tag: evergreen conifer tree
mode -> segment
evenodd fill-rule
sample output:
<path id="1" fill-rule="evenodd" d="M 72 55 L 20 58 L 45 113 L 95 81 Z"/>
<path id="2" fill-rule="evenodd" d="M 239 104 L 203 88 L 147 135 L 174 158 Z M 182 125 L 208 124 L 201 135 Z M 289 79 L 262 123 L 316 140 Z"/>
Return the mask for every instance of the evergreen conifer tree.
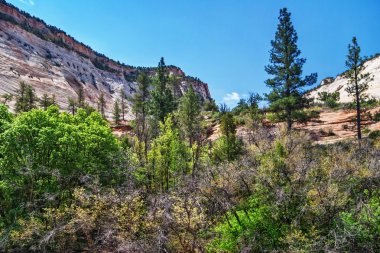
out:
<path id="1" fill-rule="evenodd" d="M 142 72 L 137 76 L 137 82 L 138 88 L 132 99 L 132 109 L 135 114 L 135 133 L 140 144 L 138 149 L 138 153 L 141 163 L 144 163 L 147 159 L 148 135 L 148 126 L 147 119 L 149 108 L 149 100 L 150 94 L 149 92 L 150 80 L 146 73 Z"/>
<path id="2" fill-rule="evenodd" d="M 55 98 L 54 94 L 51 98 L 46 94 L 44 94 L 40 100 L 40 106 L 45 110 L 47 110 L 48 107 L 52 105 L 55 105 Z"/>
<path id="3" fill-rule="evenodd" d="M 68 108 L 67 108 L 69 112 L 73 115 L 76 113 L 77 107 L 77 103 L 74 99 L 70 98 L 68 98 Z"/>
<path id="4" fill-rule="evenodd" d="M 16 103 L 15 108 L 16 112 L 21 112 L 26 111 L 27 106 L 26 99 L 26 90 L 27 86 L 22 80 L 19 84 L 19 89 L 17 90 L 16 99 Z"/>
<path id="5" fill-rule="evenodd" d="M 151 102 L 151 113 L 158 122 L 163 122 L 167 114 L 173 112 L 175 109 L 175 104 L 173 95 L 171 90 L 168 85 L 168 72 L 164 60 L 163 56 L 158 64 L 157 71 L 157 75 L 154 80 L 153 85 L 154 83 L 154 89 L 151 94 L 152 97 Z"/>
<path id="6" fill-rule="evenodd" d="M 102 92 L 99 97 L 98 102 L 99 111 L 103 118 L 105 118 L 105 104 L 104 93 Z"/>
<path id="7" fill-rule="evenodd" d="M 346 62 L 346 66 L 348 70 L 345 74 L 346 78 L 348 78 L 348 85 L 346 90 L 352 97 L 353 95 L 356 105 L 356 110 L 357 118 L 356 116 L 357 126 L 357 137 L 360 141 L 362 137 L 361 132 L 361 102 L 366 98 L 365 92 L 369 87 L 368 83 L 372 80 L 372 78 L 369 73 L 364 74 L 362 73 L 365 68 L 363 63 L 363 59 L 360 55 L 361 50 L 359 45 L 358 45 L 356 37 L 353 37 L 352 42 L 348 47 L 349 51 Z"/>
<path id="8" fill-rule="evenodd" d="M 181 174 L 185 174 L 189 172 L 189 162 L 188 164 L 190 150 L 180 138 L 178 129 L 174 125 L 172 114 L 168 114 L 168 115 L 164 122 L 159 122 L 159 135 L 152 142 L 152 147 L 148 154 L 148 169 L 147 173 L 148 183 L 148 187 L 153 188 L 162 192 L 167 192 L 171 186 L 175 185 L 176 178 Z"/>
<path id="9" fill-rule="evenodd" d="M 194 140 L 199 139 L 200 130 L 201 126 L 200 125 L 201 120 L 200 115 L 201 109 L 200 100 L 199 96 L 195 92 L 191 84 L 187 91 L 181 99 L 179 106 L 179 116 L 180 122 L 187 138 L 189 142 L 190 148 L 193 144 Z"/>
<path id="10" fill-rule="evenodd" d="M 236 131 L 236 124 L 234 120 L 233 114 L 230 112 L 225 112 L 221 118 L 221 129 L 222 137 L 215 142 L 214 153 L 214 160 L 220 162 L 225 160 L 232 161 L 236 159 L 241 154 L 243 145 L 241 140 L 237 138 Z"/>
<path id="11" fill-rule="evenodd" d="M 125 116 L 127 108 L 127 97 L 123 88 L 122 90 L 121 88 L 120 93 L 120 101 L 121 113 L 121 117 L 123 121 L 125 120 Z"/>
<path id="12" fill-rule="evenodd" d="M 117 125 L 121 124 L 120 123 L 121 111 L 119 103 L 119 100 L 116 100 L 114 103 L 114 108 L 113 113 L 114 123 Z"/>
<path id="13" fill-rule="evenodd" d="M 266 95 L 271 110 L 277 113 L 278 119 L 286 121 L 288 131 L 290 131 L 292 127 L 292 123 L 297 120 L 297 117 L 305 118 L 304 117 L 302 110 L 306 107 L 309 101 L 304 95 L 303 88 L 315 83 L 317 79 L 317 74 L 315 73 L 305 77 L 302 77 L 302 67 L 306 60 L 306 59 L 300 57 L 301 52 L 298 48 L 297 43 L 298 37 L 291 20 L 291 15 L 286 8 L 280 10 L 279 22 L 275 36 L 275 39 L 271 41 L 272 48 L 270 51 L 270 62 L 271 64 L 265 67 L 266 72 L 273 77 L 267 80 L 266 81 L 267 86 L 272 89 L 270 93 Z"/>
<path id="14" fill-rule="evenodd" d="M 22 112 L 29 111 L 35 107 L 36 96 L 33 87 L 22 82 L 20 82 L 20 84 L 16 97 L 16 109 L 15 107 L 16 112 Z"/>
<path id="15" fill-rule="evenodd" d="M 78 107 L 83 108 L 85 105 L 85 103 L 84 90 L 82 86 L 80 88 L 79 86 L 78 95 L 78 99 L 77 103 Z"/>
<path id="16" fill-rule="evenodd" d="M 148 113 L 149 93 L 150 80 L 146 73 L 143 72 L 138 75 L 137 80 L 138 88 L 132 100 L 133 104 L 132 108 L 136 118 L 136 134 L 140 141 L 145 141 L 147 126 L 146 118 Z"/>

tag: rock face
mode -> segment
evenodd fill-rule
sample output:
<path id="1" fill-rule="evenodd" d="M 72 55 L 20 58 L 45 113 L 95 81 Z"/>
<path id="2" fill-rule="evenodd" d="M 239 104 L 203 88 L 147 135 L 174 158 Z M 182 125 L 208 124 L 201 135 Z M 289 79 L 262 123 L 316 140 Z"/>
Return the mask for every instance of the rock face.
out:
<path id="1" fill-rule="evenodd" d="M 139 72 L 143 71 L 151 76 L 155 75 L 155 68 L 135 67 L 123 64 L 110 59 L 76 40 L 57 28 L 46 24 L 40 19 L 33 17 L 2 0 L 0 0 L 0 95 L 8 93 L 14 94 L 18 88 L 20 81 L 31 84 L 40 98 L 44 93 L 50 96 L 54 94 L 59 106 L 63 109 L 68 108 L 68 98 L 77 99 L 79 89 L 83 89 L 86 101 L 90 106 L 97 108 L 98 97 L 103 93 L 106 101 L 106 117 L 111 118 L 113 103 L 119 97 L 122 89 L 131 98 L 136 91 L 136 79 Z M 181 96 L 191 84 L 203 100 L 211 99 L 208 85 L 196 78 L 186 76 L 180 68 L 173 66 L 168 66 L 169 72 L 178 78 L 178 84 L 175 90 L 177 96 Z M 130 109 L 127 118 L 134 118 Z"/>
<path id="2" fill-rule="evenodd" d="M 315 89 L 309 93 L 309 96 L 317 100 L 318 98 L 318 92 L 327 92 L 332 93 L 336 91 L 340 92 L 340 102 L 347 103 L 353 101 L 353 97 L 348 95 L 345 89 L 346 89 L 348 82 L 347 78 L 345 78 L 343 74 L 336 76 L 336 79 L 330 77 L 322 80 L 320 85 Z M 380 100 L 380 55 L 379 55 L 369 60 L 364 63 L 365 68 L 362 74 L 369 73 L 373 76 L 373 80 L 369 83 L 369 87 L 366 93 L 369 97 L 373 97 Z"/>

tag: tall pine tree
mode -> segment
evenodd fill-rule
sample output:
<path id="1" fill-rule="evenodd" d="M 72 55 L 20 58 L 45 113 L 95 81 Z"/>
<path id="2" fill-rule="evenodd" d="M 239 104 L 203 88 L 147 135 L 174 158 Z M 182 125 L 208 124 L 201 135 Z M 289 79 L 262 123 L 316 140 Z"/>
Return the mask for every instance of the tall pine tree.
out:
<path id="1" fill-rule="evenodd" d="M 149 108 L 148 106 L 150 94 L 149 89 L 150 84 L 150 80 L 146 73 L 143 72 L 138 75 L 137 80 L 138 88 L 132 100 L 133 103 L 132 108 L 135 114 L 136 122 L 136 134 L 140 142 L 144 142 L 145 146 L 145 151 L 147 144 L 147 117 Z"/>
<path id="2" fill-rule="evenodd" d="M 120 91 L 120 103 L 121 111 L 121 115 L 123 122 L 125 119 L 125 115 L 127 112 L 127 98 L 126 94 L 124 90 L 124 89 L 123 87 Z"/>
<path id="3" fill-rule="evenodd" d="M 181 174 L 185 174 L 189 172 L 189 158 L 190 150 L 180 138 L 178 129 L 175 126 L 172 115 L 168 114 L 163 123 L 159 121 L 159 134 L 152 142 L 152 147 L 148 154 L 148 169 L 147 174 L 148 184 L 148 188 L 163 192 L 167 192 L 171 186 L 174 186 L 177 179 Z"/>
<path id="4" fill-rule="evenodd" d="M 346 78 L 348 78 L 348 85 L 346 90 L 349 94 L 355 98 L 357 117 L 357 137 L 360 141 L 362 137 L 361 132 L 361 102 L 366 98 L 365 92 L 369 87 L 368 83 L 372 80 L 372 78 L 369 73 L 364 74 L 362 73 L 365 68 L 363 59 L 360 55 L 361 50 L 357 42 L 356 36 L 352 38 L 352 44 L 348 45 L 349 52 L 348 53 L 346 62 L 346 66 L 348 70 L 345 74 Z"/>
<path id="5" fill-rule="evenodd" d="M 269 102 L 270 109 L 276 113 L 279 120 L 283 120 L 287 122 L 287 128 L 289 132 L 292 127 L 292 123 L 297 120 L 297 117 L 303 115 L 302 109 L 306 107 L 308 103 L 308 99 L 304 96 L 304 92 L 302 88 L 314 84 L 318 78 L 316 72 L 303 78 L 302 75 L 302 67 L 306 60 L 305 58 L 300 58 L 301 51 L 298 48 L 297 43 L 298 37 L 291 20 L 291 15 L 286 8 L 280 9 L 279 23 L 275 35 L 275 39 L 271 41 L 272 48 L 270 51 L 270 62 L 271 64 L 265 67 L 266 72 L 273 77 L 267 80 L 266 81 L 267 86 L 272 89 L 270 93 L 265 95 Z"/>
<path id="6" fill-rule="evenodd" d="M 80 86 L 78 90 L 78 99 L 77 103 L 78 107 L 83 108 L 85 107 L 85 99 L 84 90 L 82 86 Z"/>
<path id="7" fill-rule="evenodd" d="M 192 85 L 190 85 L 188 90 L 180 100 L 179 109 L 179 116 L 180 122 L 187 138 L 189 142 L 189 145 L 191 148 L 195 140 L 199 139 L 200 131 L 201 127 L 200 122 L 201 124 L 201 114 L 200 116 L 201 108 L 200 99 L 198 94 L 193 89 Z"/>
<path id="8" fill-rule="evenodd" d="M 16 103 L 15 107 L 16 112 L 22 112 L 29 111 L 35 108 L 36 96 L 34 90 L 32 86 L 26 84 L 22 81 L 20 84 L 18 91 L 17 89 L 16 99 Z"/>
<path id="9" fill-rule="evenodd" d="M 154 84 L 154 88 L 151 94 L 151 113 L 158 122 L 163 122 L 168 113 L 174 112 L 175 108 L 175 104 L 173 94 L 168 84 L 168 71 L 162 56 L 158 65 L 157 70 L 157 74 L 155 78 L 153 84 Z"/>
<path id="10" fill-rule="evenodd" d="M 73 115 L 76 113 L 77 107 L 77 103 L 74 99 L 70 98 L 68 98 L 68 106 L 67 110 Z"/>
<path id="11" fill-rule="evenodd" d="M 120 123 L 121 111 L 119 103 L 119 100 L 118 99 L 114 102 L 113 117 L 115 125 L 119 125 Z"/>
<path id="12" fill-rule="evenodd" d="M 99 97 L 98 100 L 98 110 L 101 114 L 104 119 L 105 117 L 105 104 L 104 93 L 102 92 Z"/>
<path id="13" fill-rule="evenodd" d="M 54 95 L 50 98 L 47 94 L 44 94 L 40 100 L 40 106 L 45 110 L 47 110 L 48 107 L 52 105 L 56 105 L 55 99 L 55 95 L 53 94 Z"/>
<path id="14" fill-rule="evenodd" d="M 232 161 L 238 158 L 242 151 L 243 144 L 241 140 L 237 137 L 236 132 L 236 124 L 234 120 L 233 114 L 231 112 L 227 112 L 222 115 L 221 120 L 220 127 L 222 135 L 219 139 L 215 142 L 213 152 L 214 161 L 220 162 L 223 161 Z"/>

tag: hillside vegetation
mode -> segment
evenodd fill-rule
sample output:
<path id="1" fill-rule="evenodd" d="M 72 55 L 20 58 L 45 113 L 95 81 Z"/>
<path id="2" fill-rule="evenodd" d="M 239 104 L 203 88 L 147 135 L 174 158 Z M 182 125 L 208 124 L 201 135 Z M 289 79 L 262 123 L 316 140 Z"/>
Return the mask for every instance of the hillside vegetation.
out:
<path id="1" fill-rule="evenodd" d="M 111 102 L 104 96 L 99 97 L 96 110 L 89 104 L 80 88 L 76 98 L 68 98 L 68 107 L 63 110 L 57 106 L 54 93 L 38 97 L 32 85 L 21 82 L 14 96 L 5 94 L 0 105 L 0 252 L 254 252 L 380 252 L 380 131 L 366 131 L 365 124 L 380 120 L 377 100 L 365 97 L 371 74 L 357 75 L 364 67 L 356 37 L 352 38 L 347 59 L 347 92 L 356 98 L 353 103 L 341 104 L 337 93 L 319 93 L 319 104 L 311 102 L 306 88 L 316 82 L 316 72 L 303 77 L 302 70 L 305 61 L 297 45 L 298 38 L 287 9 L 283 7 L 280 11 L 279 22 L 270 53 L 270 64 L 264 67 L 269 76 L 266 82 L 271 91 L 264 95 L 252 93 L 231 110 L 225 105 L 217 106 L 213 99 L 203 99 L 192 85 L 185 86 L 182 97 L 176 95 L 176 80 L 161 57 L 154 75 L 142 72 L 136 77 L 136 90 L 131 97 L 121 96 Z M 346 130 L 352 132 L 358 138 L 321 144 L 313 131 L 302 127 L 325 119 L 320 116 L 328 110 L 333 113 L 343 108 L 356 110 L 350 114 L 351 120 Z M 130 103 L 133 120 L 125 126 L 126 103 Z M 268 108 L 260 108 L 259 103 L 265 99 L 268 103 Z M 107 102 L 113 110 L 109 116 L 105 114 Z M 243 139 L 240 130 L 243 126 L 246 131 Z M 14 113 L 7 105 L 12 100 Z M 332 130 L 322 134 L 335 135 Z"/>
<path id="2" fill-rule="evenodd" d="M 97 112 L 88 113 L 81 109 L 74 115 L 59 112 L 57 107 L 50 107 L 45 111 L 37 108 L 14 117 L 3 105 L 0 109 L 1 187 L 0 216 L 1 248 L 6 251 L 67 252 L 87 251 L 92 252 L 157 252 L 161 251 L 180 252 L 254 252 L 269 251 L 302 252 L 322 251 L 377 252 L 380 248 L 378 237 L 380 217 L 380 181 L 379 146 L 377 141 L 365 141 L 360 148 L 353 141 L 325 146 L 314 145 L 307 133 L 276 131 L 272 133 L 262 126 L 254 128 L 251 141 L 242 146 L 234 140 L 234 132 L 225 129 L 234 125 L 225 126 L 224 138 L 212 145 L 205 143 L 189 146 L 176 117 L 168 117 L 160 126 L 158 136 L 151 141 L 146 161 L 139 152 L 141 143 L 136 140 L 119 139 L 114 136 L 107 124 Z M 224 121 L 228 122 L 230 118 L 223 116 Z"/>

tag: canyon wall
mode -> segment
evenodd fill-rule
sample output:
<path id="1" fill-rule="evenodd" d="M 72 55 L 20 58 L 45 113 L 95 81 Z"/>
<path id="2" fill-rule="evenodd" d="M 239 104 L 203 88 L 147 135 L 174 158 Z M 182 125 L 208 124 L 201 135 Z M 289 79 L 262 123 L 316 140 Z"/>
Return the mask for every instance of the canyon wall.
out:
<path id="1" fill-rule="evenodd" d="M 106 101 L 106 117 L 111 118 L 112 114 L 113 102 L 120 97 L 121 91 L 124 91 L 127 97 L 132 97 L 137 88 L 136 78 L 139 72 L 144 71 L 151 76 L 155 75 L 155 67 L 134 67 L 110 59 L 71 37 L 61 30 L 53 26 L 48 25 L 43 21 L 26 13 L 7 3 L 3 0 L 0 0 L 0 95 L 9 93 L 15 94 L 21 81 L 34 86 L 37 96 L 41 97 L 45 94 L 50 96 L 54 95 L 59 106 L 64 110 L 68 108 L 68 98 L 77 99 L 79 90 L 83 89 L 86 101 L 90 106 L 97 108 L 98 97 L 103 93 Z M 191 84 L 203 100 L 211 99 L 208 85 L 197 78 L 188 76 L 177 66 L 168 66 L 169 73 L 175 76 L 178 81 L 178 85 L 176 89 L 176 95 L 181 96 Z M 130 109 L 127 117 L 130 119 L 134 118 Z M 10 102 L 11 109 L 15 102 Z"/>

